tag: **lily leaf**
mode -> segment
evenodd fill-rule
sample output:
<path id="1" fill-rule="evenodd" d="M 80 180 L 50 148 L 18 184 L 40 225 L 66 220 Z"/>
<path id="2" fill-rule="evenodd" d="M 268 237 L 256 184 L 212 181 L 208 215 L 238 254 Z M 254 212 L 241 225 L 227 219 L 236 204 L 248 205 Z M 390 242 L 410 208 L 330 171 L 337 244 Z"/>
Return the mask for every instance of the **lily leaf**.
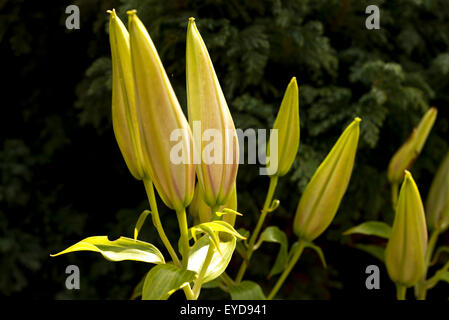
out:
<path id="1" fill-rule="evenodd" d="M 383 222 L 377 221 L 367 221 L 344 232 L 343 235 L 358 234 L 370 235 L 377 236 L 382 238 L 389 239 L 391 232 L 391 227 L 387 224 Z"/>
<path id="2" fill-rule="evenodd" d="M 208 282 L 220 276 L 225 270 L 230 261 L 236 246 L 236 240 L 234 236 L 228 241 L 221 241 L 219 244 L 221 254 L 217 251 L 214 252 L 212 259 L 204 277 L 203 283 Z M 210 243 L 210 239 L 208 235 L 205 235 L 198 240 L 190 250 L 190 251 L 187 269 L 195 272 L 199 273 L 203 264 L 205 260 Z"/>
<path id="3" fill-rule="evenodd" d="M 142 300 L 165 300 L 169 298 L 171 294 L 187 285 L 194 280 L 197 275 L 195 272 L 181 269 L 173 264 L 164 264 L 162 265 L 157 265 L 150 270 L 145 279 L 142 292 Z"/>
<path id="4" fill-rule="evenodd" d="M 235 286 L 229 288 L 232 300 L 266 300 L 266 298 L 260 286 L 256 283 L 252 281 L 242 281 L 241 283 Z"/>
<path id="5" fill-rule="evenodd" d="M 385 249 L 382 247 L 376 245 L 356 244 L 355 247 L 356 248 L 366 252 L 370 254 L 380 260 L 384 262 L 385 258 Z"/>
<path id="6" fill-rule="evenodd" d="M 56 254 L 50 256 L 57 256 L 71 252 L 80 251 L 92 251 L 101 253 L 107 260 L 115 261 L 132 260 L 158 264 L 164 264 L 165 262 L 163 255 L 155 246 L 149 243 L 124 237 L 121 237 L 114 241 L 110 241 L 107 236 L 95 236 L 86 238 L 72 246 Z"/>
<path id="7" fill-rule="evenodd" d="M 442 273 L 440 277 L 439 278 L 440 281 L 444 281 L 448 283 L 449 283 L 449 271 L 445 271 L 447 272 Z"/>
<path id="8" fill-rule="evenodd" d="M 305 242 L 305 248 L 310 248 L 314 250 L 318 255 L 325 269 L 326 267 L 327 269 L 327 263 L 326 263 L 324 255 L 322 249 L 318 246 L 314 244 L 311 242 Z"/>
<path id="9" fill-rule="evenodd" d="M 282 272 L 285 268 L 287 264 L 288 246 L 288 240 L 286 235 L 284 231 L 280 230 L 277 226 L 270 226 L 265 229 L 260 236 L 259 240 L 255 247 L 256 249 L 260 246 L 262 242 L 266 241 L 267 242 L 276 243 L 280 244 L 280 249 L 274 264 L 272 268 L 269 273 L 268 277 L 275 275 Z"/>
<path id="10" fill-rule="evenodd" d="M 432 260 L 431 265 L 435 265 L 438 261 L 438 260 L 442 253 L 449 253 L 449 247 L 447 246 L 440 246 L 436 251 Z"/>
<path id="11" fill-rule="evenodd" d="M 134 239 L 137 240 L 138 235 L 148 215 L 151 214 L 151 211 L 147 210 L 144 210 L 140 215 L 137 222 L 135 227 L 134 230 Z"/>

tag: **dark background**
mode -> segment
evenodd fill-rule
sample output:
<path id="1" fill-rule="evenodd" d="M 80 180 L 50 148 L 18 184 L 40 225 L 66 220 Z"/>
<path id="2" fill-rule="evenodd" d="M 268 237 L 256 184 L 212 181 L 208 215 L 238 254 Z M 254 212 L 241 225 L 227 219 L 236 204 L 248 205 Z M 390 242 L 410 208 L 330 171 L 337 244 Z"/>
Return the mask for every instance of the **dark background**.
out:
<path id="1" fill-rule="evenodd" d="M 20 1 L 0 0 L 1 103 L 0 126 L 0 295 L 12 298 L 52 299 L 127 299 L 150 266 L 139 262 L 108 262 L 98 254 L 83 252 L 52 258 L 48 256 L 88 236 L 107 235 L 113 240 L 121 235 L 131 237 L 139 213 L 148 207 L 143 186 L 129 174 L 114 138 L 111 123 L 111 66 L 106 9 L 116 8 L 126 25 L 126 10 L 135 8 L 150 32 L 181 103 L 185 108 L 185 37 L 188 17 L 193 16 L 207 45 L 237 128 L 271 128 L 285 89 L 292 76 L 296 76 L 300 87 L 301 142 L 297 158 L 289 174 L 281 179 L 276 194 L 282 206 L 266 221 L 286 231 L 291 245 L 295 240 L 291 225 L 298 200 L 311 176 L 347 124 L 357 115 L 363 119 L 358 153 L 351 183 L 332 226 L 315 242 L 323 248 L 329 266 L 325 270 L 314 252 L 307 249 L 277 297 L 288 299 L 394 299 L 394 289 L 381 262 L 354 247 L 354 243 L 374 243 L 380 240 L 367 237 L 344 237 L 341 232 L 368 219 L 392 222 L 389 185 L 386 176 L 387 163 L 430 105 L 439 109 L 438 118 L 420 157 L 413 166 L 412 172 L 425 199 L 434 173 L 448 149 L 449 77 L 449 0 L 402 0 L 382 1 L 340 0 L 186 1 L 126 0 Z M 245 215 L 238 218 L 236 227 L 254 227 L 268 187 L 268 177 L 258 176 L 258 165 L 241 165 L 238 177 L 239 211 Z M 276 279 L 265 280 L 279 248 L 274 244 L 265 244 L 255 254 L 246 279 L 257 281 L 267 293 Z M 381 266 L 381 291 L 365 290 L 365 269 L 370 263 Z M 80 267 L 81 290 L 65 290 L 65 269 L 71 263 Z M 79 5 L 82 28 L 67 31 L 65 8 L 71 4 Z M 380 6 L 380 30 L 367 30 L 365 9 L 370 3 Z M 177 227 L 175 213 L 164 209 L 160 201 L 162 220 L 170 239 L 175 243 Z M 140 237 L 163 249 L 151 224 L 146 223 Z M 430 299 L 448 299 L 449 285 L 440 284 L 428 294 Z M 201 298 L 228 298 L 217 289 L 203 290 Z M 234 276 L 241 261 L 235 256 L 227 270 Z M 449 244 L 449 236 L 442 235 L 440 242 Z"/>

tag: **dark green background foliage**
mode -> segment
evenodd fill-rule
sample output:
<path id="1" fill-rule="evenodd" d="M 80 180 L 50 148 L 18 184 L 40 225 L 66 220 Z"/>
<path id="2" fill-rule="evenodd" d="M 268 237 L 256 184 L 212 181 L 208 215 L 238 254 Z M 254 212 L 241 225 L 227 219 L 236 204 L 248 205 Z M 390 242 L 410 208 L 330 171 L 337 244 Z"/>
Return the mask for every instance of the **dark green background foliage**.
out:
<path id="1" fill-rule="evenodd" d="M 356 298 L 361 297 L 393 298 L 394 294 L 385 269 L 381 267 L 381 291 L 370 292 L 364 287 L 366 265 L 381 263 L 353 247 L 355 242 L 372 243 L 375 239 L 342 237 L 341 232 L 360 222 L 376 219 L 391 222 L 390 192 L 385 171 L 390 158 L 429 106 L 437 106 L 439 115 L 428 141 L 412 172 L 425 199 L 433 174 L 448 149 L 449 77 L 449 0 L 399 0 L 383 1 L 337 0 L 283 1 L 279 0 L 165 1 L 156 0 L 132 1 L 79 0 L 67 2 L 0 0 L 0 69 L 2 73 L 2 111 L 0 120 L 0 295 L 12 297 L 89 299 L 93 298 L 126 299 L 150 266 L 137 262 L 112 263 L 93 253 L 77 253 L 55 258 L 48 257 L 85 237 L 94 235 L 131 236 L 138 214 L 148 207 L 143 186 L 129 174 L 115 141 L 111 125 L 111 65 L 108 39 L 106 10 L 115 7 L 124 20 L 126 10 L 135 8 L 149 30 L 182 106 L 186 106 L 185 77 L 185 37 L 188 18 L 193 15 L 207 45 L 237 128 L 270 128 L 290 78 L 296 75 L 300 88 L 301 144 L 293 169 L 280 182 L 276 196 L 282 202 L 280 207 L 267 221 L 286 230 L 291 245 L 295 240 L 291 224 L 298 200 L 308 181 L 343 129 L 356 116 L 363 118 L 360 145 L 350 186 L 332 226 L 315 242 L 324 249 L 329 268 L 323 269 L 317 256 L 307 249 L 278 297 L 292 299 Z M 258 165 L 241 165 L 238 176 L 239 210 L 244 216 L 237 219 L 237 227 L 250 228 L 255 225 L 268 185 L 268 177 L 258 176 Z M 265 280 L 278 246 L 265 244 L 255 255 L 246 278 L 259 282 L 267 293 L 275 279 Z M 81 272 L 81 291 L 65 290 L 65 266 L 77 264 Z M 65 7 L 73 3 L 79 5 L 81 12 L 81 30 L 65 29 Z M 376 3 L 381 9 L 380 30 L 366 30 L 365 7 Z M 173 212 L 161 208 L 163 222 L 172 241 L 176 241 L 177 223 Z M 149 222 L 142 230 L 142 238 L 163 248 Z M 447 299 L 449 286 L 440 285 L 429 296 Z M 227 271 L 234 276 L 241 260 L 236 256 Z M 226 298 L 214 288 L 202 298 Z"/>

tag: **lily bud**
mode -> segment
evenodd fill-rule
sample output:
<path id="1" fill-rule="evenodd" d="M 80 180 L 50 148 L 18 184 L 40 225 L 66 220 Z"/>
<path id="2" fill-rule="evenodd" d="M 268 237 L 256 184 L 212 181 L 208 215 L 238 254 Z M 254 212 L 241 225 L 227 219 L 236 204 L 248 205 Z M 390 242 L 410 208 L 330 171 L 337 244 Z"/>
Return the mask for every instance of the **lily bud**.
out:
<path id="1" fill-rule="evenodd" d="M 235 183 L 238 167 L 239 152 L 237 135 L 233 121 L 207 49 L 195 24 L 194 18 L 190 18 L 187 33 L 187 46 L 186 50 L 188 119 L 193 131 L 195 142 L 195 163 L 197 163 L 197 170 L 198 182 L 202 190 L 204 201 L 212 208 L 226 203 Z M 206 143 L 202 140 L 210 140 Z"/>
<path id="2" fill-rule="evenodd" d="M 143 163 L 144 170 L 152 180 L 161 198 L 167 206 L 177 211 L 184 210 L 192 200 L 195 180 L 195 167 L 193 161 L 193 138 L 190 128 L 177 99 L 155 47 L 144 25 L 137 16 L 135 11 L 129 11 L 129 25 L 131 56 L 135 86 L 137 115 L 142 143 Z"/>
<path id="3" fill-rule="evenodd" d="M 300 238 L 307 241 L 312 241 L 316 238 L 329 226 L 335 215 L 349 183 L 352 171 L 356 153 L 359 136 L 359 128 L 360 118 L 355 118 L 353 122 L 346 128 L 330 152 L 314 174 L 311 180 L 307 186 L 299 202 L 294 220 L 294 232 Z"/>
<path id="4" fill-rule="evenodd" d="M 390 161 L 388 169 L 388 178 L 391 183 L 400 183 L 403 179 L 404 175 L 404 171 L 410 168 L 420 153 L 434 124 L 437 114 L 437 109 L 432 107 L 426 113 L 416 128 L 414 128 L 410 136 L 404 144 L 399 148 Z"/>
<path id="5" fill-rule="evenodd" d="M 285 93 L 276 119 L 273 126 L 273 130 L 278 130 L 277 141 L 271 141 L 271 136 L 268 144 L 267 151 L 268 168 L 270 168 L 272 163 L 277 163 L 277 170 L 273 173 L 269 172 L 269 175 L 276 176 L 284 176 L 290 169 L 295 159 L 299 147 L 300 137 L 299 101 L 298 92 L 298 85 L 295 77 L 293 77 L 288 86 Z M 271 156 L 278 158 L 273 161 L 270 158 L 270 143 L 277 143 L 277 148 L 273 149 L 278 153 Z"/>
<path id="6" fill-rule="evenodd" d="M 210 206 L 208 206 L 204 200 L 203 195 L 201 189 L 197 183 L 195 191 L 194 197 L 190 205 L 188 210 L 190 215 L 193 216 L 197 223 L 196 224 L 208 222 L 212 221 L 212 210 Z M 231 209 L 237 211 L 237 199 L 236 184 L 234 184 L 231 194 L 228 199 L 227 202 L 219 207 L 218 210 L 219 212 L 225 208 Z M 234 226 L 235 222 L 236 216 L 235 214 L 224 214 L 222 220 Z"/>
<path id="7" fill-rule="evenodd" d="M 109 31 L 112 60 L 113 79 L 112 92 L 112 120 L 114 133 L 118 144 L 129 170 L 134 177 L 139 180 L 143 179 L 144 174 L 141 163 L 142 159 L 140 137 L 137 120 L 134 91 L 134 83 L 132 73 L 129 38 L 129 34 L 122 22 L 116 14 L 115 10 L 109 11 L 110 15 Z"/>
<path id="8" fill-rule="evenodd" d="M 394 221 L 391 234 L 385 252 L 385 262 L 389 276 L 396 283 L 409 287 L 417 283 L 422 277 L 426 269 L 425 264 L 425 256 L 427 248 L 427 231 L 424 210 L 419 192 L 410 172 L 406 171 L 404 180 L 400 192 Z"/>
<path id="9" fill-rule="evenodd" d="M 434 228 L 442 232 L 448 228 L 449 224 L 449 151 L 440 166 L 433 180 L 426 202 L 426 208 L 427 220 L 429 228 Z"/>

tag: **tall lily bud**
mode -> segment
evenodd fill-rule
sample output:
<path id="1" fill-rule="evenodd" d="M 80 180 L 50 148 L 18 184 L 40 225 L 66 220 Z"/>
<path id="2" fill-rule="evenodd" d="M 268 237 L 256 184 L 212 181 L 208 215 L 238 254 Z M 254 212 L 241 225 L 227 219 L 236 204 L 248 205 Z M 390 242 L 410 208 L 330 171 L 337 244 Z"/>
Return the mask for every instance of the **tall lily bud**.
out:
<path id="1" fill-rule="evenodd" d="M 295 159 L 299 147 L 300 137 L 299 101 L 298 92 L 298 85 L 295 77 L 293 77 L 288 86 L 285 93 L 276 119 L 273 126 L 273 130 L 278 130 L 277 141 L 272 141 L 271 135 L 269 141 L 267 150 L 268 168 L 268 174 L 271 176 L 284 176 L 290 169 Z M 277 150 L 277 154 L 271 154 L 271 144 L 277 143 L 277 147 L 273 150 Z M 270 158 L 270 155 L 277 158 L 273 160 Z"/>
<path id="2" fill-rule="evenodd" d="M 385 261 L 388 273 L 391 279 L 396 283 L 410 287 L 417 283 L 425 273 L 425 257 L 427 246 L 427 231 L 424 210 L 419 192 L 410 172 L 406 171 L 404 180 L 400 192 L 394 221 L 391 234 L 385 252 Z"/>
<path id="3" fill-rule="evenodd" d="M 426 208 L 427 220 L 429 228 L 433 228 L 437 229 L 441 232 L 445 231 L 449 225 L 449 151 L 440 166 L 434 178 L 426 202 Z"/>
<path id="4" fill-rule="evenodd" d="M 330 152 L 315 173 L 306 188 L 299 202 L 294 220 L 294 232 L 298 237 L 307 241 L 312 241 L 316 238 L 329 226 L 335 215 L 349 183 L 353 168 L 359 136 L 359 128 L 360 118 L 355 118 L 353 122 L 346 128 Z"/>
<path id="5" fill-rule="evenodd" d="M 195 24 L 194 19 L 190 18 L 188 26 L 187 37 L 186 62 L 187 66 L 187 95 L 189 122 L 193 131 L 195 142 L 195 163 L 197 163 L 197 176 L 205 201 L 209 206 L 214 207 L 225 204 L 232 191 L 237 176 L 239 153 L 237 135 L 233 121 L 207 49 Z"/>
<path id="6" fill-rule="evenodd" d="M 410 168 L 420 153 L 434 124 L 437 114 L 437 108 L 430 108 L 426 113 L 416 128 L 414 128 L 408 140 L 399 148 L 390 161 L 388 169 L 388 178 L 391 183 L 399 184 L 403 179 L 404 175 L 404 171 Z"/>
<path id="7" fill-rule="evenodd" d="M 135 85 L 137 114 L 142 143 L 143 162 L 144 170 L 151 178 L 159 194 L 166 205 L 171 208 L 178 211 L 183 210 L 191 201 L 193 196 L 195 179 L 195 169 L 193 161 L 193 138 L 190 128 L 181 108 L 153 43 L 144 25 L 137 16 L 135 11 L 129 11 L 129 26 L 131 55 Z"/>
<path id="8" fill-rule="evenodd" d="M 110 15 L 110 19 L 109 28 L 113 75 L 112 100 L 112 120 L 114 133 L 121 152 L 131 173 L 136 179 L 141 180 L 144 175 L 142 167 L 142 158 L 140 141 L 140 137 L 137 120 L 134 91 L 134 84 L 132 71 L 129 38 L 129 34 L 122 22 L 117 16 L 115 10 L 109 11 Z"/>
<path id="9" fill-rule="evenodd" d="M 196 219 L 198 223 L 203 223 L 212 221 L 212 211 L 211 207 L 207 205 L 204 199 L 201 189 L 197 183 L 195 191 L 194 197 L 189 207 L 189 214 Z M 227 208 L 237 211 L 237 199 L 236 184 L 234 184 L 231 194 L 228 198 L 227 202 L 219 207 L 218 211 L 224 210 L 222 209 Z M 232 214 L 224 214 L 223 217 L 223 221 L 227 222 L 233 226 L 235 223 L 236 215 Z"/>

